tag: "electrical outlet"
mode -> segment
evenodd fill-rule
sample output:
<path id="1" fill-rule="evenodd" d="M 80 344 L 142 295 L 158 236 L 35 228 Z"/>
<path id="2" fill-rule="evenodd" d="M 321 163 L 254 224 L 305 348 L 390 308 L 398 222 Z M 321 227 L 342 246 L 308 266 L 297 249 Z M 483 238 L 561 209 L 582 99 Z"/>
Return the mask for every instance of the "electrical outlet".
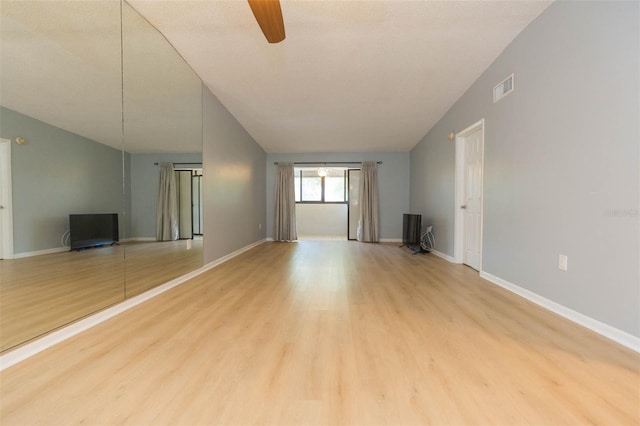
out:
<path id="1" fill-rule="evenodd" d="M 565 255 L 560 254 L 559 257 L 559 261 L 558 265 L 559 269 L 566 271 L 567 271 L 568 267 L 568 257 Z"/>
<path id="2" fill-rule="evenodd" d="M 258 226 L 258 229 L 261 230 L 262 229 L 262 225 L 261 222 Z"/>

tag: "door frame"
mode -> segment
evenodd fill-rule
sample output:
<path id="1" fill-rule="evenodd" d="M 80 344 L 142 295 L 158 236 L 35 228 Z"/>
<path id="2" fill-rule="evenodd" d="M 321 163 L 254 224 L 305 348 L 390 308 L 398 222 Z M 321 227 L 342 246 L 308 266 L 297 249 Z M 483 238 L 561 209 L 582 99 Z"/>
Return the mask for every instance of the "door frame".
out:
<path id="1" fill-rule="evenodd" d="M 193 211 L 195 210 L 193 201 L 194 199 L 193 195 L 194 181 L 197 181 L 198 191 L 198 216 L 199 220 L 198 227 L 199 233 L 193 232 L 194 236 L 203 236 L 203 229 L 202 200 L 202 174 L 197 174 L 195 171 L 199 169 L 193 169 L 191 178 L 192 186 L 192 231 L 194 230 L 195 222 L 193 219 Z"/>
<path id="2" fill-rule="evenodd" d="M 459 207 L 464 204 L 465 186 L 464 172 L 465 156 L 465 141 L 468 136 L 479 130 L 481 131 L 481 187 L 482 201 L 480 209 L 480 247 L 479 272 L 483 272 L 483 239 L 484 217 L 484 156 L 485 132 L 484 117 L 478 121 L 467 127 L 461 131 L 456 133 L 455 140 L 455 186 L 454 209 L 454 263 L 462 264 L 464 260 L 464 211 Z"/>
<path id="3" fill-rule="evenodd" d="M 5 202 L 5 210 L 3 220 L 1 221 L 2 231 L 2 241 L 0 241 L 2 248 L 0 259 L 9 259 L 13 258 L 13 223 L 12 188 L 11 175 L 12 177 L 11 166 L 11 140 L 2 138 L 0 141 L 0 148 L 1 152 L 0 159 L 0 172 L 2 176 L 1 182 L 2 186 L 0 194 L 4 194 Z"/>
<path id="4" fill-rule="evenodd" d="M 174 177 L 178 175 L 181 172 L 189 172 L 189 191 L 190 203 L 189 210 L 191 226 L 191 237 L 181 237 L 180 225 L 181 213 L 181 206 L 180 197 L 177 197 L 178 222 L 178 226 L 179 230 L 178 240 L 194 240 L 194 235 L 193 228 L 194 230 L 193 213 L 194 206 L 193 201 L 193 183 L 194 169 L 188 168 L 174 168 Z M 180 193 L 179 187 L 176 181 L 176 187 Z"/>

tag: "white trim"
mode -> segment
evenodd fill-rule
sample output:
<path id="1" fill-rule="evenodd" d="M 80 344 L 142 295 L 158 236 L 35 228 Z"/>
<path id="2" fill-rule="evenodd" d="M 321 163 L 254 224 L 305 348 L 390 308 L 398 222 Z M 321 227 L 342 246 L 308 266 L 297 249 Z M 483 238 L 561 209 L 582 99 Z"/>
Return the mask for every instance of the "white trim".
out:
<path id="1" fill-rule="evenodd" d="M 480 227 L 480 245 L 479 266 L 478 270 L 482 272 L 483 250 L 484 207 L 485 196 L 484 195 L 484 170 L 485 132 L 484 117 L 478 121 L 459 132 L 456 133 L 455 142 L 455 154 L 454 177 L 455 177 L 454 194 L 454 263 L 462 264 L 464 257 L 464 213 L 460 207 L 464 202 L 464 186 L 465 138 L 479 129 L 481 130 L 481 165 L 482 169 L 481 178 L 481 189 L 482 199 L 480 215 L 481 220 Z"/>
<path id="2" fill-rule="evenodd" d="M 479 268 L 479 272 L 482 272 L 483 268 L 483 252 L 484 222 L 484 209 L 485 197 L 484 193 L 485 157 L 485 132 L 484 119 L 481 119 L 481 171 L 481 193 L 482 198 L 480 208 L 480 217 L 481 221 L 480 226 L 480 233 L 479 237 L 480 239 Z"/>
<path id="3" fill-rule="evenodd" d="M 453 257 L 441 252 L 436 250 L 432 250 L 431 253 L 432 253 L 436 256 L 446 260 L 452 263 L 457 263 Z"/>
<path id="4" fill-rule="evenodd" d="M 539 295 L 484 271 L 480 273 L 480 277 L 485 279 L 530 301 L 573 322 L 589 329 L 630 349 L 640 353 L 640 338 L 632 335 L 621 330 L 606 324 L 545 298 Z"/>
<path id="5" fill-rule="evenodd" d="M 402 242 L 402 239 L 400 238 L 382 238 L 378 241 L 380 242 L 387 243 L 397 243 Z"/>
<path id="6" fill-rule="evenodd" d="M 268 239 L 261 239 L 226 255 L 211 262 L 196 271 L 201 271 L 197 274 L 204 272 L 217 266 L 239 255 L 260 245 L 266 242 Z"/>
<path id="7" fill-rule="evenodd" d="M 454 178 L 455 182 L 454 187 L 454 255 L 453 253 L 454 263 L 462 264 L 464 251 L 464 213 L 460 207 L 464 202 L 464 151 L 464 140 L 462 136 L 456 135 L 455 142 Z"/>
<path id="8" fill-rule="evenodd" d="M 384 238 L 379 241 L 380 242 L 386 242 L 395 243 L 402 242 L 402 239 L 400 238 Z M 272 242 L 274 241 L 273 237 L 269 237 L 264 240 L 268 242 Z M 303 240 L 306 238 L 310 238 L 308 237 L 300 237 L 299 239 Z M 345 241 L 358 241 L 356 240 L 346 240 L 345 238 Z"/>
<path id="9" fill-rule="evenodd" d="M 14 259 L 23 258 L 42 255 L 55 253 L 67 251 L 71 250 L 69 246 L 62 246 L 64 247 L 59 247 L 48 249 L 39 250 L 14 254 L 12 257 Z M 124 238 L 119 241 L 121 242 L 147 242 L 156 241 L 156 238 L 152 237 L 134 237 L 130 238 Z"/>
<path id="10" fill-rule="evenodd" d="M 347 241 L 347 236 L 345 235 L 298 235 L 298 240 L 326 240 L 343 241 Z"/>
<path id="11" fill-rule="evenodd" d="M 15 259 L 43 255 L 69 251 L 71 247 L 65 246 L 62 247 L 59 247 L 28 252 L 25 252 L 14 254 L 12 258 Z"/>
<path id="12" fill-rule="evenodd" d="M 32 342 L 19 347 L 0 356 L 0 371 L 10 367 L 30 357 L 105 321 L 131 308 L 165 292 L 243 253 L 264 243 L 267 240 L 263 239 L 246 246 L 207 264 L 200 268 L 161 285 L 139 295 L 129 299 L 84 318 L 44 336 Z"/>
<path id="13" fill-rule="evenodd" d="M 3 164 L 1 169 L 3 186 L 1 193 L 3 194 L 7 201 L 6 205 L 5 220 L 1 221 L 3 226 L 2 233 L 3 237 L 1 242 L 2 246 L 2 258 L 7 259 L 11 259 L 14 257 L 13 248 L 13 215 L 12 192 L 11 154 L 11 140 L 2 138 L 0 140 L 0 149 L 3 150 L 7 160 L 7 164 Z"/>

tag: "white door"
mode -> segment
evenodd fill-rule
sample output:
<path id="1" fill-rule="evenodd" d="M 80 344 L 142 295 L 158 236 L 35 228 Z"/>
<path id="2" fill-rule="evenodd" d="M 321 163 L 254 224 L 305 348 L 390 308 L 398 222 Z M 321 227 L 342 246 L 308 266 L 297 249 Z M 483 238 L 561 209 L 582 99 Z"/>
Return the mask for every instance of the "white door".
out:
<path id="1" fill-rule="evenodd" d="M 482 138 L 482 129 L 479 129 L 464 138 L 464 204 L 459 207 L 464 210 L 464 242 L 463 263 L 477 270 L 480 270 L 482 215 L 482 177 L 483 173 L 482 166 L 483 143 Z"/>
<path id="2" fill-rule="evenodd" d="M 361 170 L 357 169 L 349 169 L 348 172 L 348 240 L 357 240 L 357 231 L 360 213 L 360 209 L 358 197 Z"/>
<path id="3" fill-rule="evenodd" d="M 11 258 L 13 250 L 12 216 L 11 195 L 11 144 L 10 140 L 4 139 L 0 139 L 0 259 L 7 259 Z"/>

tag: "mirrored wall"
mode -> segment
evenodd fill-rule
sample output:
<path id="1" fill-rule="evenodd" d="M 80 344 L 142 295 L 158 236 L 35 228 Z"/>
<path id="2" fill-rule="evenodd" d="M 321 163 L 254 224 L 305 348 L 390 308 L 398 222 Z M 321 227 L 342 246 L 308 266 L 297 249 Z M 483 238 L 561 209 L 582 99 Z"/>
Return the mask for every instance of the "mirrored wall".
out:
<path id="1" fill-rule="evenodd" d="M 3 2 L 1 10 L 1 75 L 0 146 L 11 151 L 5 167 L 10 168 L 10 183 L 5 177 L 0 183 L 3 193 L 11 192 L 0 212 L 0 243 L 11 240 L 9 253 L 3 249 L 0 264 L 0 351 L 4 351 L 182 275 L 202 265 L 202 233 L 197 223 L 202 213 L 198 208 L 199 180 L 180 179 L 187 175 L 202 176 L 202 140 L 201 81 L 159 33 L 127 4 L 112 0 L 65 2 L 35 1 L 23 2 Z M 177 197 L 184 200 L 175 219 L 182 229 L 178 240 L 155 241 L 161 163 L 172 164 Z M 70 236 L 71 215 L 118 217 L 110 229 L 90 232 L 115 234 L 117 245 L 105 240 L 96 247 L 70 251 L 70 243 L 78 244 L 78 232 Z M 105 235 L 83 236 L 94 242 Z"/>
<path id="2" fill-rule="evenodd" d="M 125 201 L 129 215 L 128 241 L 125 245 L 126 273 L 126 297 L 131 297 L 200 267 L 203 261 L 201 233 L 190 232 L 191 225 L 199 215 L 199 196 L 190 197 L 200 181 L 185 178 L 184 174 L 202 175 L 202 90 L 201 81 L 160 33 L 125 2 L 123 8 L 123 66 L 125 175 L 129 177 L 127 184 L 130 188 Z M 168 189 L 159 184 L 161 164 L 171 164 L 174 194 L 166 197 L 175 198 L 175 210 L 170 217 L 158 217 L 168 212 L 158 211 L 159 188 Z M 157 223 L 174 222 L 179 234 L 167 239 L 157 234 Z"/>

